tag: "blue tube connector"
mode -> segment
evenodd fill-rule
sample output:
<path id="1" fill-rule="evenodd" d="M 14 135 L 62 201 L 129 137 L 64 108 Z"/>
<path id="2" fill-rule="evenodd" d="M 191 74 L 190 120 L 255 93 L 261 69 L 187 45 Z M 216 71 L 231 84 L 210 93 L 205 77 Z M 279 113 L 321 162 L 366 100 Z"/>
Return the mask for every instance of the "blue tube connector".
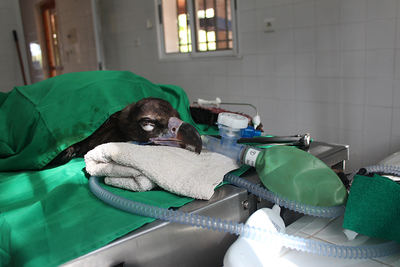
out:
<path id="1" fill-rule="evenodd" d="M 242 129 L 240 130 L 240 134 L 242 138 L 252 138 L 256 136 L 261 136 L 261 131 L 254 129 L 254 127 L 250 126 L 246 127 L 248 128 Z"/>

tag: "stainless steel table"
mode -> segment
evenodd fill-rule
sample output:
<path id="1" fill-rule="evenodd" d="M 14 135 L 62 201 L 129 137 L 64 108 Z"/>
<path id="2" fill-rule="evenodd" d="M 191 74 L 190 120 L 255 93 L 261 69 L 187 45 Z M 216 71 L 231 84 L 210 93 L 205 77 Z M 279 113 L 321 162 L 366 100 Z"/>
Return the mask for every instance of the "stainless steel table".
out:
<path id="1" fill-rule="evenodd" d="M 235 241 L 237 237 L 229 234 L 211 231 L 194 227 L 156 220 L 116 240 L 104 247 L 64 264 L 65 267 L 80 266 L 197 266 L 222 266 L 224 254 L 230 245 Z M 226 185 L 217 189 L 212 198 L 208 201 L 196 200 L 180 208 L 179 210 L 243 223 L 257 208 L 273 205 L 272 204 L 258 199 L 252 194 L 248 194 L 246 190 L 229 185 Z M 308 151 L 333 168 L 344 170 L 345 162 L 349 156 L 349 149 L 348 145 L 331 144 L 313 141 Z M 293 212 L 282 210 L 282 216 L 287 226 L 302 215 Z M 259 182 L 257 175 L 253 170 L 243 176 L 254 182 Z"/>

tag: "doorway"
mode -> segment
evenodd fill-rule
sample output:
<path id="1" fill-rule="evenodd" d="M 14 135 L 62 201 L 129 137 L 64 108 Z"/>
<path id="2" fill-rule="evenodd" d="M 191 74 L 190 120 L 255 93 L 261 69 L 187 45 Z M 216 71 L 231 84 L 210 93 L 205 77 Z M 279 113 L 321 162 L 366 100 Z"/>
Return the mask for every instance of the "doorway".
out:
<path id="1" fill-rule="evenodd" d="M 61 74 L 62 68 L 60 55 L 59 38 L 59 32 L 57 26 L 57 14 L 54 0 L 49 0 L 41 5 L 40 9 L 42 21 L 42 31 L 44 34 L 45 40 L 47 67 L 47 77 L 53 77 L 57 75 Z"/>
<path id="2" fill-rule="evenodd" d="M 96 42 L 93 12 L 95 5 L 98 1 L 92 0 L 19 0 L 25 40 L 30 76 L 33 83 L 58 75 L 71 72 L 88 71 L 98 70 L 100 60 L 97 52 L 102 42 Z"/>

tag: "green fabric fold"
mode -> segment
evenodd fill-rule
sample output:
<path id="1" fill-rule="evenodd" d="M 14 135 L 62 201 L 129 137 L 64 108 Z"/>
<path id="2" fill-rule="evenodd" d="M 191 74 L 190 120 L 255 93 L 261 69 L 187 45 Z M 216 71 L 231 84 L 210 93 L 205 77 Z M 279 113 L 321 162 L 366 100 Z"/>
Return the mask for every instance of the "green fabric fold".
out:
<path id="1" fill-rule="evenodd" d="M 158 85 L 130 72 L 124 71 L 96 71 L 88 72 L 71 73 L 58 76 L 27 86 L 16 87 L 8 93 L 1 93 L 0 99 L 4 99 L 0 107 L 0 171 L 23 170 L 33 170 L 42 168 L 64 149 L 73 144 L 87 137 L 92 133 L 113 113 L 122 109 L 127 105 L 146 97 L 157 97 L 167 100 L 180 114 L 183 120 L 196 126 L 190 115 L 189 108 L 189 101 L 186 94 L 180 87 L 172 85 Z"/>
<path id="2" fill-rule="evenodd" d="M 0 266 L 7 266 L 10 264 L 11 256 L 11 248 L 10 250 L 11 243 L 10 238 L 11 236 L 10 231 L 10 227 L 6 221 L 5 220 L 4 216 L 0 213 Z"/>
<path id="3" fill-rule="evenodd" d="M 400 185 L 389 178 L 376 175 L 372 177 L 356 175 L 351 186 L 344 217 L 343 228 L 349 229 L 356 232 L 367 236 L 400 242 Z"/>
<path id="4" fill-rule="evenodd" d="M 56 266 L 97 249 L 155 219 L 133 215 L 113 208 L 103 203 L 92 195 L 88 187 L 88 181 L 83 170 L 85 166 L 83 158 L 75 159 L 62 166 L 46 169 L 41 169 L 65 148 L 87 137 L 95 130 L 113 113 L 123 108 L 128 104 L 150 96 L 165 99 L 180 113 L 182 119 L 198 128 L 201 134 L 207 133 L 207 128 L 196 125 L 190 115 L 188 97 L 180 87 L 172 85 L 156 85 L 141 77 L 130 72 L 112 71 L 97 71 L 65 74 L 28 86 L 16 87 L 8 93 L 0 93 L 0 259 L 0 266 Z M 179 207 L 193 200 L 164 191 L 132 192 L 106 186 L 110 191 L 130 199 L 164 208 Z M 238 176 L 243 172 L 237 171 Z"/>
<path id="5" fill-rule="evenodd" d="M 154 220 L 120 211 L 105 204 L 92 195 L 88 187 L 88 181 L 83 172 L 85 166 L 84 159 L 78 158 L 60 167 L 39 171 L 17 172 L 6 172 L 0 173 L 0 191 L 8 193 L 0 195 L 0 212 L 11 229 L 9 237 L 10 243 L 10 266 L 55 266 L 103 246 L 115 239 L 145 224 Z M 132 192 L 116 188 L 107 187 L 110 191 L 127 198 L 144 203 L 166 208 L 181 206 L 193 200 L 163 191 Z M 1 237 L 6 239 L 7 233 L 2 229 Z"/>

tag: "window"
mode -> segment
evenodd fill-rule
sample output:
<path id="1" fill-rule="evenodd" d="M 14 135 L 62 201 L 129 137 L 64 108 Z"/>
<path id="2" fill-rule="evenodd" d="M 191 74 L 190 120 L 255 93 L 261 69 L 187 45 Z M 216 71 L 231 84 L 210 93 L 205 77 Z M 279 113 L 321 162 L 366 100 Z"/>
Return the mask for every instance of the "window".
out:
<path id="1" fill-rule="evenodd" d="M 158 20 L 159 45 L 161 58 L 180 57 L 211 55 L 237 55 L 238 51 L 236 24 L 236 0 L 156 0 Z"/>

